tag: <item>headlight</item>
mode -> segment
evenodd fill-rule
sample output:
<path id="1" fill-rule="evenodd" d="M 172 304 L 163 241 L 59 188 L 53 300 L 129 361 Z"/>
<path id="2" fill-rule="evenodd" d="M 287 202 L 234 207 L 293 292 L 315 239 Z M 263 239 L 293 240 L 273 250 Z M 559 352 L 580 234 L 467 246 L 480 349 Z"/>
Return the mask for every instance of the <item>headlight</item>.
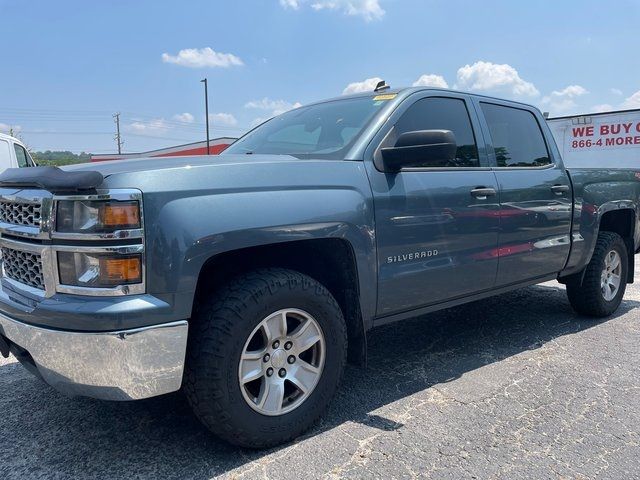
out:
<path id="1" fill-rule="evenodd" d="M 142 283 L 142 258 L 141 254 L 125 255 L 101 254 L 70 252 L 58 252 L 58 267 L 60 283 L 64 285 L 84 287 L 110 287 L 122 285 Z"/>
<path id="2" fill-rule="evenodd" d="M 103 201 L 62 200 L 57 202 L 56 223 L 56 231 L 63 233 L 99 233 L 117 230 L 141 228 L 141 222 L 140 207 L 138 201 L 117 201 L 113 200 Z"/>

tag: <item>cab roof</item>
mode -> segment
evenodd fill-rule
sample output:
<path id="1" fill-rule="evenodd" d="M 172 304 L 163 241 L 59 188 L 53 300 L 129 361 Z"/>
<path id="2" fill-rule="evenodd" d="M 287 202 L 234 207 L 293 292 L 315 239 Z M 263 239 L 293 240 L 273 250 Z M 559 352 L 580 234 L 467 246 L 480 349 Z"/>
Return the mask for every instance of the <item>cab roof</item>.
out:
<path id="1" fill-rule="evenodd" d="M 11 140 L 13 141 L 21 144 L 22 142 L 18 139 L 15 137 L 0 132 L 0 139 L 7 140 Z"/>
<path id="2" fill-rule="evenodd" d="M 538 108 L 530 104 L 514 100 L 464 91 L 449 88 L 427 87 L 417 86 L 419 87 L 408 87 L 392 88 L 380 91 L 374 91 L 374 90 L 339 96 L 310 103 L 302 106 L 316 105 L 317 104 L 344 99 L 383 95 L 401 95 L 403 98 L 417 92 L 427 91 L 431 91 L 462 94 L 464 95 L 491 100 L 497 100 L 525 106 L 529 108 Z"/>

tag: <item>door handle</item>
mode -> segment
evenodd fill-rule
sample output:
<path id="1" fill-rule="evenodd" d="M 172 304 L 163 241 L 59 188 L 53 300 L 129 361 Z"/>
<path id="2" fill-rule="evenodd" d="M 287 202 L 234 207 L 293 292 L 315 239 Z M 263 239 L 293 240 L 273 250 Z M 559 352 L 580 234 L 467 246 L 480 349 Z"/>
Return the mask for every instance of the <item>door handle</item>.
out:
<path id="1" fill-rule="evenodd" d="M 494 188 L 486 187 L 478 187 L 471 190 L 470 193 L 472 196 L 480 200 L 485 200 L 488 196 L 492 196 L 496 195 L 496 191 Z"/>
<path id="2" fill-rule="evenodd" d="M 570 189 L 568 185 L 557 184 L 550 187 L 551 189 L 555 194 L 560 196 L 569 191 L 569 189 Z"/>

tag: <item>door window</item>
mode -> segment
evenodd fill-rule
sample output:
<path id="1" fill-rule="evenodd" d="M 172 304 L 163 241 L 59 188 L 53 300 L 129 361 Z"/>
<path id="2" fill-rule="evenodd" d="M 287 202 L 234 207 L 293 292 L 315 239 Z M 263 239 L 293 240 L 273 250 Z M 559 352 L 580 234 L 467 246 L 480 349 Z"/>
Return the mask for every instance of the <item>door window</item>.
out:
<path id="1" fill-rule="evenodd" d="M 424 130 L 451 130 L 455 136 L 457 147 L 456 159 L 449 161 L 444 160 L 441 165 L 428 165 L 434 167 L 479 167 L 479 157 L 475 138 L 468 111 L 462 99 L 439 97 L 430 97 L 418 101 L 411 105 L 395 125 L 395 138 L 406 132 Z"/>
<path id="2" fill-rule="evenodd" d="M 16 154 L 17 162 L 19 167 L 26 167 L 30 166 L 28 158 L 28 155 L 26 151 L 21 145 L 15 144 L 14 145 L 15 152 Z"/>
<path id="3" fill-rule="evenodd" d="M 488 125 L 496 157 L 497 167 L 536 167 L 549 165 L 551 161 L 541 129 L 533 113 L 527 110 L 481 102 L 481 108 Z"/>

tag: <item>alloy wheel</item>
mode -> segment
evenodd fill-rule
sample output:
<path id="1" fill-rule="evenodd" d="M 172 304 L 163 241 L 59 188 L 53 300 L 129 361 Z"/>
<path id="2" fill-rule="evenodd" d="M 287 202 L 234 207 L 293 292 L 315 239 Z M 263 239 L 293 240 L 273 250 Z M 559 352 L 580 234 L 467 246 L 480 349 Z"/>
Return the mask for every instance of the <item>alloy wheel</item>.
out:
<path id="1" fill-rule="evenodd" d="M 613 300 L 618 292 L 620 286 L 622 269 L 621 257 L 615 250 L 611 250 L 605 257 L 604 262 L 604 266 L 601 275 L 601 291 L 605 300 L 609 301 Z"/>
<path id="2" fill-rule="evenodd" d="M 250 407 L 263 415 L 276 416 L 290 412 L 299 406 L 311 395 L 321 376 L 324 366 L 326 347 L 323 331 L 317 321 L 307 312 L 297 309 L 284 309 L 273 313 L 262 320 L 250 335 L 244 346 L 239 363 L 238 376 L 243 397 Z"/>

